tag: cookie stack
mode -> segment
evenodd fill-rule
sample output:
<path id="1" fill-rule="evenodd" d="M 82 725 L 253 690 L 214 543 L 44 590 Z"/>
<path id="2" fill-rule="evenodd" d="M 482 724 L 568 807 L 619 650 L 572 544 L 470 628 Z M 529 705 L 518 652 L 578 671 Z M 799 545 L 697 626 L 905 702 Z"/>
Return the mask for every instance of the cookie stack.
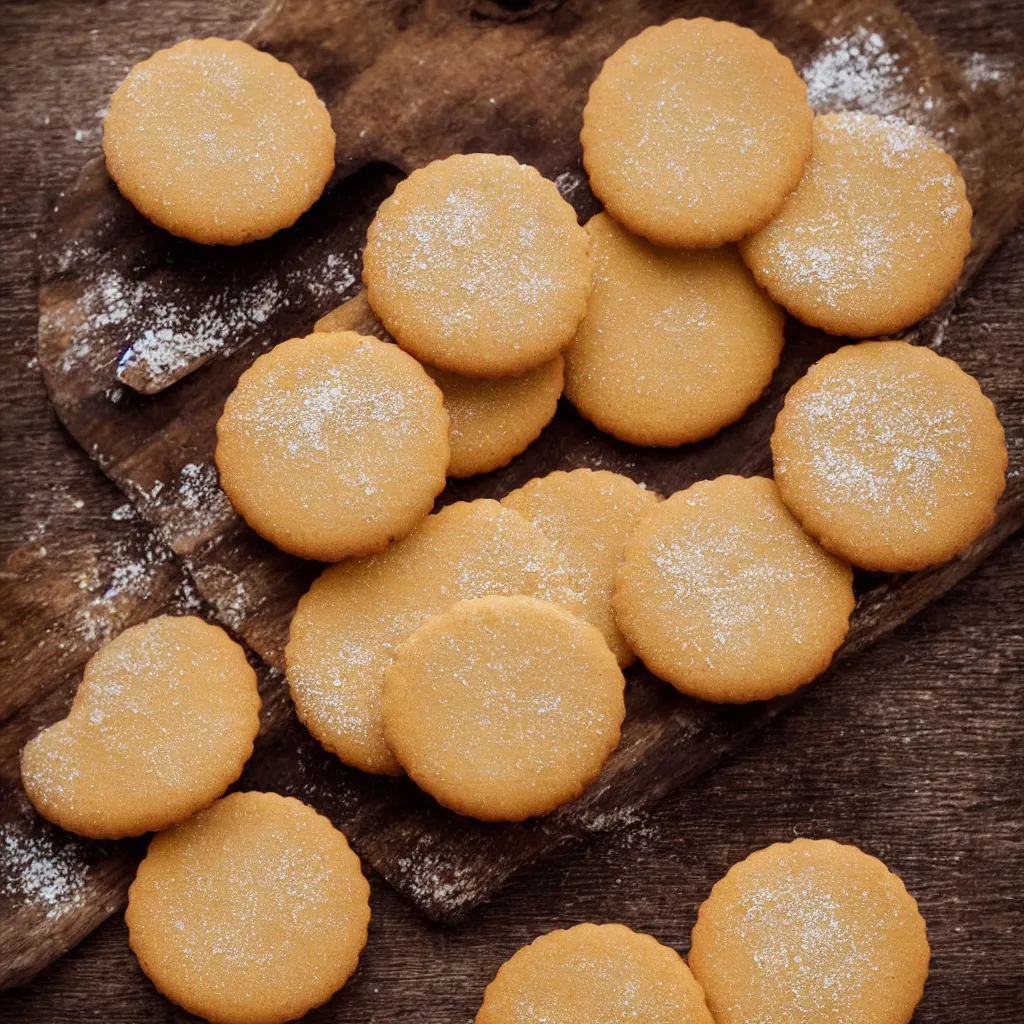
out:
<path id="1" fill-rule="evenodd" d="M 562 393 L 596 427 L 632 445 L 673 446 L 700 441 L 741 417 L 766 389 L 782 353 L 786 317 L 857 339 L 900 331 L 935 309 L 954 287 L 970 244 L 971 211 L 957 166 L 930 137 L 900 120 L 850 112 L 815 117 L 791 62 L 751 30 L 699 17 L 646 30 L 607 59 L 583 112 L 583 162 L 603 210 L 583 228 L 552 182 L 507 155 L 458 154 L 413 172 L 379 208 L 364 249 L 365 334 L 340 310 L 262 356 L 241 376 L 216 427 L 221 487 L 249 526 L 284 551 L 330 564 L 296 607 L 286 651 L 287 679 L 299 718 L 328 751 L 362 771 L 407 776 L 444 806 L 489 822 L 549 814 L 593 782 L 620 740 L 627 666 L 635 659 L 691 698 L 734 703 L 786 695 L 824 672 L 845 638 L 854 604 L 853 566 L 897 573 L 956 557 L 992 524 L 1007 465 L 1002 426 L 976 382 L 946 358 L 898 340 L 848 345 L 821 360 L 789 391 L 771 439 L 775 479 L 722 476 L 663 497 L 625 476 L 587 469 L 551 472 L 502 497 L 433 507 L 447 480 L 504 467 L 544 430 Z M 116 837 L 161 829 L 132 889 L 128 925 L 141 965 L 171 999 L 213 1021 L 283 1022 L 326 1000 L 354 970 L 369 920 L 366 883 L 344 837 L 309 808 L 272 794 L 238 793 L 211 804 L 240 773 L 257 731 L 259 700 L 245 654 L 219 629 L 192 619 L 157 619 L 126 632 L 92 659 L 69 716 L 25 747 L 24 787 L 42 814 L 87 836 Z M 511 959 L 488 990 L 478 1022 L 611 1020 L 602 1010 L 622 1000 L 620 1020 L 907 1022 L 928 972 L 923 922 L 899 880 L 857 850 L 825 843 L 762 851 L 729 873 L 700 911 L 688 968 L 674 952 L 616 925 L 552 933 Z M 333 137 L 324 107 L 290 68 L 237 42 L 184 42 L 135 68 L 113 99 L 103 141 L 111 173 L 123 193 L 156 223 L 198 242 L 236 244 L 288 225 L 316 199 L 330 174 Z M 192 100 L 209 123 L 190 138 L 177 112 Z"/>

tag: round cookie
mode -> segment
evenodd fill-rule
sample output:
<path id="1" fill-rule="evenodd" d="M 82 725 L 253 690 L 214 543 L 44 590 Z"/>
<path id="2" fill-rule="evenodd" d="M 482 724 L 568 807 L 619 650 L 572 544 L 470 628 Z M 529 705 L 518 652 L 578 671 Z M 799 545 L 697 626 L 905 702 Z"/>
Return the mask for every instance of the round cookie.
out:
<path id="1" fill-rule="evenodd" d="M 504 467 L 531 444 L 555 415 L 564 380 L 564 359 L 559 355 L 535 369 L 518 376 L 490 379 L 469 378 L 426 367 L 427 372 L 441 390 L 451 420 L 449 477 L 462 478 Z"/>
<path id="2" fill-rule="evenodd" d="M 680 252 L 656 247 L 628 232 L 603 212 L 588 222 L 595 276 L 586 316 L 566 352 L 566 396 L 590 422 L 621 440 L 640 445 L 672 446 L 704 439 L 741 417 L 767 386 L 782 354 L 785 313 L 758 287 L 733 246 L 701 251 Z"/>
<path id="3" fill-rule="evenodd" d="M 425 366 L 427 372 L 441 390 L 451 422 L 448 476 L 460 478 L 491 471 L 506 465 L 532 443 L 554 416 L 563 387 L 564 362 L 561 355 L 520 376 L 489 379 L 464 377 Z M 314 332 L 338 330 L 364 312 L 362 304 L 353 299 L 322 317 L 314 326 Z M 367 306 L 364 314 L 374 319 Z"/>
<path id="4" fill-rule="evenodd" d="M 97 839 L 116 839 L 162 829 L 209 805 L 237 779 L 252 752 L 259 725 L 260 702 L 255 674 L 242 649 L 220 628 L 193 617 L 161 616 L 127 629 L 93 655 L 87 663 L 68 716 L 29 741 L 20 755 L 22 780 L 27 795 L 41 815 L 70 831 Z"/>
<path id="5" fill-rule="evenodd" d="M 366 941 L 370 917 L 369 887 L 345 836 L 324 817 L 294 798 L 259 792 L 233 793 L 194 817 L 155 837 L 131 887 L 126 915 L 130 944 L 144 972 L 167 999 L 215 1024 L 277 1024 L 293 1020 L 327 1001 L 351 977 Z"/>
<path id="6" fill-rule="evenodd" d="M 582 604 L 578 614 L 600 630 L 622 668 L 636 660 L 615 622 L 611 602 L 614 579 L 626 542 L 642 516 L 661 500 L 660 496 L 627 477 L 612 472 L 578 469 L 571 472 L 556 471 L 542 478 L 536 478 L 502 498 L 502 504 L 520 513 L 556 544 L 574 590 L 579 594 Z"/>
<path id="7" fill-rule="evenodd" d="M 954 287 L 970 247 L 972 211 L 966 196 L 966 186 L 954 161 L 923 131 L 897 118 L 850 112 L 818 116 L 814 123 L 814 151 L 802 180 L 770 225 L 741 243 L 741 253 L 761 286 L 796 318 L 834 334 L 867 337 L 897 332 L 931 313 Z"/>
<path id="8" fill-rule="evenodd" d="M 461 602 L 428 620 L 398 646 L 385 673 L 383 704 L 384 733 L 389 747 L 410 778 L 443 805 L 461 814 L 487 821 L 517 821 L 549 812 L 580 795 L 599 774 L 606 758 L 618 744 L 624 713 L 624 677 L 598 629 L 554 604 L 523 596 L 489 596 Z"/>
<path id="9" fill-rule="evenodd" d="M 398 774 L 402 771 L 385 742 L 381 717 L 382 677 L 397 644 L 430 617 L 460 600 L 491 594 L 527 594 L 577 607 L 554 544 L 521 516 L 488 498 L 453 504 L 428 517 L 411 535 L 376 556 L 329 567 L 300 601 L 293 618 L 285 654 L 287 678 L 298 716 L 317 740 L 346 763 L 370 772 Z"/>
<path id="10" fill-rule="evenodd" d="M 609 1024 L 634 1020 L 643 1024 L 714 1024 L 701 989 L 680 954 L 651 937 L 618 924 L 585 924 L 544 934 L 504 963 L 487 989 L 474 1024 Z"/>
<path id="11" fill-rule="evenodd" d="M 305 558 L 332 561 L 378 551 L 409 531 L 428 514 L 444 485 L 449 456 L 449 422 L 441 394 L 418 363 L 395 346 L 349 332 L 316 334 L 286 341 L 256 360 L 241 376 L 218 421 L 215 457 L 222 487 L 235 508 L 255 531 L 282 549 Z"/>
<path id="12" fill-rule="evenodd" d="M 688 960 L 717 1024 L 908 1024 L 923 993 L 930 956 L 924 921 L 901 880 L 876 859 L 851 846 L 797 838 L 756 852 L 731 868 L 700 908 Z"/>
<path id="13" fill-rule="evenodd" d="M 134 66 L 113 95 L 103 125 L 103 148 L 109 173 L 124 196 L 146 217 L 173 234 L 205 244 L 235 245 L 266 237 L 291 224 L 316 201 L 334 170 L 335 136 L 328 111 L 311 86 L 289 65 L 242 42 L 211 38 L 181 42 Z"/>
<path id="14" fill-rule="evenodd" d="M 413 172 L 381 206 L 369 229 L 363 260 L 363 279 L 371 308 L 400 346 L 424 362 L 446 371 L 472 377 L 496 377 L 521 374 L 553 359 L 570 340 L 585 311 L 590 279 L 587 236 L 577 222 L 575 211 L 538 171 L 504 155 L 455 155 Z"/>
<path id="15" fill-rule="evenodd" d="M 996 505 L 1004 489 L 1008 461 L 1004 433 L 991 401 L 983 395 L 977 382 L 954 363 L 928 349 L 892 340 L 846 346 L 820 360 L 789 390 L 771 439 L 775 476 L 782 498 L 804 528 L 827 548 L 863 568 L 892 572 L 913 571 L 946 561 L 965 549 L 994 522 Z"/>
<path id="16" fill-rule="evenodd" d="M 700 18 L 674 20 L 639 33 L 608 58 L 590 90 L 581 135 L 584 163 L 594 192 L 614 219 L 656 244 L 684 248 L 712 248 L 738 239 L 765 226 L 798 183 L 811 151 L 813 118 L 805 86 L 789 59 L 752 31 L 731 23 Z"/>
<path id="17" fill-rule="evenodd" d="M 854 602 L 851 568 L 807 536 L 782 502 L 775 484 L 770 479 L 721 476 L 676 493 L 646 515 L 629 541 L 617 574 L 613 602 L 616 619 L 628 643 L 652 672 L 694 698 L 734 704 L 765 699 L 795 690 L 824 671 L 846 635 Z"/>

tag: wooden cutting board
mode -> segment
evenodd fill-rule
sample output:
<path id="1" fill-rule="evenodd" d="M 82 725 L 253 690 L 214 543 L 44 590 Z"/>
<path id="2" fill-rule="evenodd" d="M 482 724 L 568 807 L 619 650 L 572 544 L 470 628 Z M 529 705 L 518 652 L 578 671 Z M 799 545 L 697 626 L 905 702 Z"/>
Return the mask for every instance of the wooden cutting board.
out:
<path id="1" fill-rule="evenodd" d="M 205 249 L 171 238 L 141 219 L 113 188 L 100 161 L 92 163 L 57 208 L 41 253 L 39 360 L 58 416 L 174 553 L 195 586 L 179 592 L 175 608 L 196 607 L 244 639 L 260 669 L 264 696 L 263 735 L 241 785 L 298 794 L 347 831 L 364 860 L 437 921 L 454 922 L 488 897 L 520 866 L 574 837 L 634 820 L 654 801 L 736 749 L 799 695 L 738 709 L 691 702 L 638 668 L 631 670 L 624 740 L 598 782 L 579 800 L 543 820 L 491 827 L 444 812 L 406 781 L 366 776 L 326 755 L 295 720 L 279 669 L 291 611 L 318 568 L 277 551 L 248 531 L 221 496 L 212 463 L 213 425 L 239 374 L 259 354 L 287 336 L 307 333 L 319 316 L 357 291 L 359 255 L 367 222 L 401 173 L 455 151 L 508 151 L 552 177 L 584 218 L 597 208 L 580 171 L 578 129 L 587 87 L 608 53 L 649 23 L 708 12 L 706 4 L 643 0 L 591 3 L 550 0 L 349 0 L 289 0 L 275 4 L 247 38 L 297 67 L 329 105 L 338 135 L 338 169 L 327 194 L 293 229 L 243 249 Z M 886 1 L 724 0 L 712 13 L 747 24 L 773 40 L 806 75 L 816 107 L 900 114 L 938 134 L 964 170 L 976 216 L 974 244 L 960 291 L 1018 219 L 1024 188 L 1019 148 L 1019 108 L 984 105 L 915 26 Z M 0 820 L 11 849 L 0 865 L 0 982 L 30 976 L 122 905 L 141 843 L 88 843 L 42 825 L 13 786 L 3 793 Z M 790 322 L 784 359 L 768 392 L 743 420 L 705 443 L 673 451 L 638 450 L 598 433 L 565 405 L 537 443 L 504 470 L 451 485 L 439 501 L 502 495 L 536 474 L 579 466 L 613 468 L 666 493 L 721 472 L 769 472 L 768 435 L 786 388 L 839 340 Z M 824 685 L 833 685 L 848 658 L 947 590 L 1024 521 L 1024 488 L 1016 461 L 995 528 L 961 559 L 931 571 L 899 577 L 859 576 L 859 602 L 848 641 Z M 58 717 L 63 695 L 48 692 L 3 727 L 6 738 Z M 911 336 L 937 347 L 950 343 L 952 300 Z M 0 753 L 11 762 L 17 749 L 9 740 Z"/>

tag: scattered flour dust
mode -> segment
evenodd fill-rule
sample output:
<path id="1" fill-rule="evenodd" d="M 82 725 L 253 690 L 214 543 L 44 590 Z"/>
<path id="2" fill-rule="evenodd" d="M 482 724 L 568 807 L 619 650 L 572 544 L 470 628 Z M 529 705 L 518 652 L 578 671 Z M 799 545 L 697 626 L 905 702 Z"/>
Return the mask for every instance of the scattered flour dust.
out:
<path id="1" fill-rule="evenodd" d="M 126 601 L 132 603 L 150 598 L 157 573 L 171 558 L 171 550 L 153 539 L 140 544 L 132 538 L 118 539 L 98 552 L 95 558 L 74 577 L 78 587 L 90 594 L 90 599 L 75 611 L 73 626 L 75 633 L 86 643 L 105 642 L 113 638 L 122 628 Z"/>
<path id="2" fill-rule="evenodd" d="M 72 842 L 59 847 L 46 833 L 33 835 L 13 824 L 0 825 L 0 894 L 22 906 L 36 906 L 43 910 L 46 919 L 57 919 L 85 902 L 87 870 Z"/>
<path id="3" fill-rule="evenodd" d="M 244 580 L 230 569 L 214 562 L 206 563 L 200 562 L 189 567 L 201 592 L 214 608 L 219 619 L 224 625 L 233 630 L 240 630 L 246 619 L 262 602 L 263 598 L 251 598 Z"/>
<path id="4" fill-rule="evenodd" d="M 578 169 L 572 169 L 560 173 L 555 179 L 555 184 L 562 197 L 571 202 L 572 197 L 585 185 L 585 177 L 583 171 Z"/>
<path id="5" fill-rule="evenodd" d="M 486 897 L 488 887 L 485 881 L 481 890 L 481 879 L 471 864 L 461 865 L 444 852 L 424 848 L 414 849 L 408 855 L 398 859 L 397 864 L 400 875 L 391 881 L 416 904 L 429 903 L 443 903 L 449 913 L 457 911 L 463 907 L 472 907 Z"/>
<path id="6" fill-rule="evenodd" d="M 192 549 L 193 545 L 212 536 L 219 530 L 227 527 L 237 516 L 220 486 L 217 471 L 212 462 L 189 462 L 179 470 L 176 487 L 168 500 L 153 512 L 159 519 L 161 533 L 166 543 L 180 554 Z"/>
<path id="7" fill-rule="evenodd" d="M 892 114 L 904 107 L 908 99 L 904 86 L 908 72 L 898 56 L 889 50 L 882 34 L 862 26 L 846 37 L 835 37 L 826 41 L 810 63 L 800 71 L 808 87 L 808 101 L 816 112 L 852 109 L 863 109 L 875 114 Z"/>
<path id="8" fill-rule="evenodd" d="M 188 463 L 180 469 L 178 490 L 179 500 L 182 507 L 190 511 L 200 511 L 221 494 L 218 485 L 216 471 L 210 464 Z"/>
<path id="9" fill-rule="evenodd" d="M 267 275 L 241 288 L 216 292 L 199 299 L 187 285 L 160 285 L 107 267 L 86 278 L 86 270 L 101 254 L 80 245 L 72 245 L 62 254 L 57 268 L 64 272 L 78 271 L 87 283 L 73 313 L 54 314 L 60 322 L 45 325 L 49 330 L 72 326 L 70 340 L 60 359 L 64 373 L 95 361 L 111 359 L 111 337 L 116 338 L 118 354 L 117 376 L 140 375 L 150 380 L 172 382 L 192 365 L 222 352 L 232 352 L 248 341 L 256 330 L 292 303 L 295 291 L 301 289 L 319 305 L 332 298 L 342 302 L 357 282 L 358 255 L 331 253 L 321 255 L 311 266 L 303 264 L 285 272 Z"/>
<path id="10" fill-rule="evenodd" d="M 115 271 L 106 271 L 100 275 L 97 287 L 85 294 L 86 301 L 99 297 L 99 305 L 88 323 L 100 328 L 125 323 L 134 335 L 118 366 L 118 374 L 141 367 L 149 378 L 172 376 L 198 359 L 205 358 L 226 347 L 243 341 L 252 328 L 266 322 L 283 305 L 283 294 L 276 279 L 271 278 L 243 290 L 237 300 L 227 292 L 208 296 L 195 310 L 165 299 L 164 292 L 144 281 L 131 282 Z M 224 300 L 229 295 L 230 304 Z"/>
<path id="11" fill-rule="evenodd" d="M 963 65 L 964 77 L 972 91 L 988 85 L 1000 84 L 1014 77 L 1014 63 L 1007 57 L 993 56 L 979 52 L 974 52 Z"/>

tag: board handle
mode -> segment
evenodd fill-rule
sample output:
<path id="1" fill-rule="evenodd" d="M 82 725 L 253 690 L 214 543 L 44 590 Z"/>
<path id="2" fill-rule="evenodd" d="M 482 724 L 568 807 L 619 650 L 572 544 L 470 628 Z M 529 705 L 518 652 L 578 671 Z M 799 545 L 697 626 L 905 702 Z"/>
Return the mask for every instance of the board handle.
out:
<path id="1" fill-rule="evenodd" d="M 156 364 L 134 343 L 126 349 L 119 359 L 115 373 L 117 380 L 139 394 L 149 396 L 158 394 L 202 367 L 224 351 L 219 349 L 198 355 L 187 361 L 177 362 L 170 368 Z M 370 309 L 365 290 L 361 291 L 321 318 L 314 325 L 314 332 L 353 331 L 388 341 L 393 340 Z"/>

